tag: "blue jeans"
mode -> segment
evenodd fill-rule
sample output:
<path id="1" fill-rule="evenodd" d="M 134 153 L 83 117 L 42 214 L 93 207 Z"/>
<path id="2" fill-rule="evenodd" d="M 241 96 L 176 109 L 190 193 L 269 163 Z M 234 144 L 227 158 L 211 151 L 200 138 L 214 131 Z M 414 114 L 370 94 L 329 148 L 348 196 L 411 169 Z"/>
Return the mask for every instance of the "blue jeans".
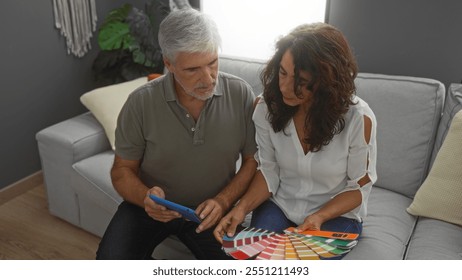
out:
<path id="1" fill-rule="evenodd" d="M 280 208 L 271 200 L 267 200 L 253 211 L 250 226 L 280 233 L 285 229 L 292 226 L 297 226 L 296 224 L 288 219 Z M 343 217 L 338 217 L 325 222 L 321 226 L 321 230 L 330 231 L 341 232 L 356 233 L 361 234 L 362 230 L 362 223 L 356 220 Z M 328 259 L 340 259 L 345 255 L 343 255 Z"/>
<path id="2" fill-rule="evenodd" d="M 149 217 L 143 208 L 137 206 L 124 201 L 120 205 L 118 209 L 107 228 L 97 250 L 96 259 L 117 259 L 121 260 L 150 259 L 155 248 L 170 235 L 176 235 L 191 251 L 197 259 L 231 259 L 223 251 L 220 244 L 213 236 L 213 227 L 198 234 L 195 231 L 198 225 L 197 223 L 180 219 L 175 219 L 166 223 L 156 221 Z"/>

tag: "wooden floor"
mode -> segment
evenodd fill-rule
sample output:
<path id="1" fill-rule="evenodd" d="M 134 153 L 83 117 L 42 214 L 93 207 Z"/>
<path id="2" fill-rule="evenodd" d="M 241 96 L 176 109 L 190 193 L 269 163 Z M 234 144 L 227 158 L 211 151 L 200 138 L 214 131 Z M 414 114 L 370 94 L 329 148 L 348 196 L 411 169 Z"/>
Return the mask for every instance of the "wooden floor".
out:
<path id="1" fill-rule="evenodd" d="M 0 259 L 17 260 L 90 260 L 95 258 L 95 254 L 100 238 L 94 235 L 80 229 L 60 219 L 49 214 L 47 207 L 46 197 L 43 183 L 22 194 L 0 205 Z"/>

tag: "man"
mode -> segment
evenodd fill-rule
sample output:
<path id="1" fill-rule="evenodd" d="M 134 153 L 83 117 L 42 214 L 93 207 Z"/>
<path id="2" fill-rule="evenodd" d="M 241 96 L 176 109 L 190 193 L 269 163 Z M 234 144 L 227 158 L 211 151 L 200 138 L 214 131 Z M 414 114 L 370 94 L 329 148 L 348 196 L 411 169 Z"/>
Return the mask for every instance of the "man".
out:
<path id="1" fill-rule="evenodd" d="M 159 42 L 168 73 L 136 90 L 131 94 L 120 113 L 116 130 L 115 155 L 111 176 L 114 187 L 124 199 L 108 227 L 98 249 L 97 259 L 149 259 L 155 247 L 170 235 L 175 235 L 190 249 L 197 259 L 228 259 L 213 235 L 213 228 L 246 190 L 256 170 L 256 163 L 253 156 L 256 151 L 255 130 L 251 117 L 254 97 L 250 86 L 241 79 L 218 71 L 218 51 L 221 40 L 215 25 L 208 17 L 193 9 L 172 11 L 160 25 Z M 180 214 L 155 203 L 149 197 L 149 193 L 193 208 L 203 221 L 199 224 L 181 218 Z M 235 164 L 241 154 L 242 164 L 237 174 Z"/>

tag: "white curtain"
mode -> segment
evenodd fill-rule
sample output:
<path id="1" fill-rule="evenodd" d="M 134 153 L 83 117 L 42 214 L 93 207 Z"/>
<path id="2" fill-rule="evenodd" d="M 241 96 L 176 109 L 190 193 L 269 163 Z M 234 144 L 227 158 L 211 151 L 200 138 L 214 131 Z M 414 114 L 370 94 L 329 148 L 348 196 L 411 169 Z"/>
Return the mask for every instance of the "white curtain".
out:
<path id="1" fill-rule="evenodd" d="M 53 6 L 55 21 L 55 26 L 66 39 L 66 45 L 68 54 L 72 54 L 78 57 L 84 56 L 91 48 L 90 39 L 91 39 L 96 28 L 97 18 L 95 0 L 53 0 Z"/>

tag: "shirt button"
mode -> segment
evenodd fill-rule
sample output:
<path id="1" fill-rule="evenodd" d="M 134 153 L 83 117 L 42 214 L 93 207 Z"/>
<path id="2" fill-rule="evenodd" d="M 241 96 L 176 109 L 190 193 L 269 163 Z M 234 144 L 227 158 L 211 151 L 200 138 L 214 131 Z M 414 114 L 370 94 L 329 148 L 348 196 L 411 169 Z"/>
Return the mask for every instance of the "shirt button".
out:
<path id="1" fill-rule="evenodd" d="M 186 114 L 186 117 L 189 118 L 191 116 L 188 114 Z"/>
<path id="2" fill-rule="evenodd" d="M 193 128 L 192 126 L 191 131 L 193 131 L 194 133 L 195 129 L 194 126 Z"/>

